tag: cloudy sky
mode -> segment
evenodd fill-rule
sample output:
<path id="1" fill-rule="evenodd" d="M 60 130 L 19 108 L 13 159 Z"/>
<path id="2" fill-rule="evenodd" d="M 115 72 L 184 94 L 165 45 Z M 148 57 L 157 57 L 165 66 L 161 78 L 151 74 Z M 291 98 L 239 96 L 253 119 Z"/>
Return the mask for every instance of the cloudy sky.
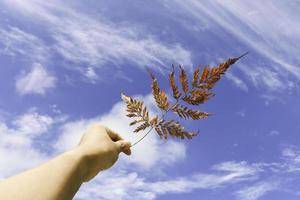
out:
<path id="1" fill-rule="evenodd" d="M 104 200 L 128 199 L 147 200 L 219 199 L 228 200 L 286 199 L 291 200 L 300 199 L 300 123 L 299 85 L 300 73 L 300 25 L 300 0 L 239 1 L 235 0 L 198 1 L 194 0 L 110 1 L 8 0 L 0 0 L 0 7 L 0 175 L 1 179 L 39 164 L 75 146 L 86 128 L 92 123 L 99 122 L 110 127 L 132 142 L 136 141 L 142 135 L 134 134 L 125 117 L 125 108 L 119 96 L 122 91 L 145 101 L 153 113 L 157 112 L 151 95 L 150 82 L 144 66 L 151 68 L 158 78 L 160 85 L 168 90 L 167 74 L 173 64 L 182 64 L 189 73 L 197 66 L 213 65 L 246 52 L 251 52 L 231 68 L 214 90 L 216 96 L 199 109 L 215 114 L 208 119 L 196 122 L 182 121 L 189 130 L 200 130 L 201 134 L 191 141 L 170 140 L 162 141 L 153 133 L 133 149 L 132 157 L 121 156 L 119 162 L 111 169 L 101 174 L 91 182 L 83 185 L 75 200 L 99 199 Z"/>

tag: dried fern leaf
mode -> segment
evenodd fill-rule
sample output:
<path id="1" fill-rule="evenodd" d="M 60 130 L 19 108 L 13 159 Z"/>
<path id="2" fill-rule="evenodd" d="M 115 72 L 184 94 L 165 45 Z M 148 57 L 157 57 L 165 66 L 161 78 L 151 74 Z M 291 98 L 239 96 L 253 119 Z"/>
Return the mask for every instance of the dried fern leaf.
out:
<path id="1" fill-rule="evenodd" d="M 137 133 L 138 132 L 145 129 L 151 125 L 147 122 L 144 122 L 144 123 L 137 127 L 137 128 L 133 131 Z"/>
<path id="2" fill-rule="evenodd" d="M 129 125 L 131 126 L 141 122 L 145 122 L 145 121 L 142 117 L 141 119 L 132 121 Z"/>
<path id="3" fill-rule="evenodd" d="M 169 75 L 169 82 L 173 93 L 173 97 L 176 99 L 179 99 L 181 95 L 181 93 L 180 93 L 178 88 L 175 83 L 175 78 L 174 76 L 175 72 L 174 65 L 172 65 L 172 70 L 170 74 Z"/>
<path id="4" fill-rule="evenodd" d="M 151 126 L 156 126 L 158 122 L 158 116 L 157 115 L 151 119 L 150 122 L 149 122 Z"/>
<path id="5" fill-rule="evenodd" d="M 209 71 L 209 66 L 206 66 L 203 71 L 202 74 L 200 82 L 201 83 L 205 82 L 208 76 L 210 69 Z"/>
<path id="6" fill-rule="evenodd" d="M 170 104 L 167 97 L 166 93 L 163 91 L 161 91 L 156 78 L 155 77 L 148 68 L 148 71 L 151 77 L 152 81 L 152 86 L 151 84 L 152 89 L 152 93 L 156 102 L 157 105 L 160 109 L 165 110 L 165 111 L 169 109 Z"/>
<path id="7" fill-rule="evenodd" d="M 168 135 L 179 138 L 183 139 L 188 138 L 186 139 L 191 139 L 193 137 L 197 135 L 197 134 L 190 132 L 185 131 L 183 126 L 181 126 L 179 122 L 175 122 L 172 120 L 170 120 L 160 125 L 160 129 L 163 130 L 164 137 L 165 139 L 168 138 Z"/>
<path id="8" fill-rule="evenodd" d="M 195 110 L 189 109 L 188 107 L 177 104 L 176 106 L 172 108 L 172 111 L 177 114 L 178 114 L 179 117 L 186 119 L 190 118 L 194 120 L 203 119 L 209 117 L 210 115 L 209 113 Z"/>
<path id="9" fill-rule="evenodd" d="M 200 67 L 197 67 L 194 72 L 193 75 L 192 86 L 195 87 L 198 85 L 199 78 L 200 74 Z"/>
<path id="10" fill-rule="evenodd" d="M 128 113 L 130 114 L 125 115 L 130 118 L 135 117 L 137 117 L 137 115 L 133 113 Z"/>
<path id="11" fill-rule="evenodd" d="M 209 90 L 213 88 L 216 82 L 220 80 L 222 74 L 223 76 L 228 69 L 228 68 L 241 58 L 248 54 L 248 52 L 240 56 L 235 58 L 231 58 L 222 63 L 220 63 L 218 67 L 214 67 L 209 73 L 209 69 L 204 70 L 202 74 L 201 81 L 199 82 L 203 85 L 199 85 L 200 88 Z"/>
<path id="12" fill-rule="evenodd" d="M 162 140 L 163 136 L 163 133 L 161 129 L 157 126 L 156 125 L 155 130 Z"/>
<path id="13" fill-rule="evenodd" d="M 180 74 L 179 79 L 181 83 L 182 87 L 182 89 L 186 95 L 187 92 L 188 94 L 189 88 L 187 76 L 185 71 L 181 65 L 179 65 L 180 69 Z"/>
<path id="14" fill-rule="evenodd" d="M 179 81 L 180 81 L 184 96 L 179 91 L 179 89 L 175 83 L 175 73 L 174 64 L 172 67 L 173 69 L 169 75 L 169 81 L 173 94 L 173 96 L 176 100 L 175 105 L 171 105 L 168 99 L 166 92 L 160 89 L 159 85 L 156 78 L 149 69 L 147 69 L 152 80 L 151 88 L 153 96 L 159 109 L 166 111 L 160 118 L 156 115 L 153 119 L 149 117 L 149 113 L 143 102 L 122 94 L 122 99 L 127 105 L 127 110 L 128 114 L 126 116 L 130 118 L 135 118 L 130 124 L 130 126 L 140 124 L 133 132 L 138 132 L 144 130 L 149 127 L 151 127 L 147 133 L 133 145 L 138 143 L 150 133 L 153 128 L 161 138 L 168 139 L 169 136 L 184 139 L 191 139 L 200 132 L 195 133 L 184 130 L 184 127 L 177 121 L 165 119 L 165 114 L 170 110 L 181 118 L 197 120 L 209 117 L 209 113 L 191 109 L 178 103 L 180 99 L 191 105 L 199 105 L 209 100 L 214 94 L 210 91 L 219 80 L 223 74 L 227 71 L 229 67 L 242 57 L 248 53 L 246 53 L 236 58 L 231 58 L 220 64 L 216 67 L 211 68 L 207 65 L 203 70 L 201 75 L 200 71 L 200 67 L 196 67 L 193 73 L 193 78 L 191 82 L 191 91 L 189 88 L 188 76 L 182 66 L 180 65 Z"/>
<path id="15" fill-rule="evenodd" d="M 129 124 L 130 126 L 135 125 L 139 123 L 143 123 L 134 130 L 134 132 L 138 132 L 145 129 L 150 126 L 151 126 L 151 124 L 149 120 L 149 114 L 146 106 L 144 106 L 143 102 L 135 99 L 122 93 L 121 96 L 121 97 L 125 102 L 127 106 L 127 112 L 130 114 L 127 114 L 127 117 L 131 118 L 133 117 L 137 118 Z"/>
<path id="16" fill-rule="evenodd" d="M 198 105 L 204 103 L 210 99 L 210 98 L 214 96 L 214 94 L 206 90 L 200 89 L 194 89 L 190 91 L 190 94 L 192 95 L 185 95 L 184 97 L 180 98 L 187 103 L 191 105 Z"/>

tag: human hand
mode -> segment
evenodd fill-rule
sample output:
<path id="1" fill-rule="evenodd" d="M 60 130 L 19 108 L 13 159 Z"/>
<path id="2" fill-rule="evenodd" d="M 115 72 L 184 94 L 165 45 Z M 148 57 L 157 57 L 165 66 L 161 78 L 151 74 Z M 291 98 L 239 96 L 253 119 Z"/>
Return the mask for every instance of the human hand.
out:
<path id="1" fill-rule="evenodd" d="M 117 161 L 119 153 L 122 152 L 128 155 L 132 154 L 130 149 L 131 145 L 129 141 L 124 141 L 119 135 L 107 127 L 98 124 L 94 124 L 87 129 L 82 138 L 76 150 L 82 157 L 82 165 L 80 166 L 84 183 L 90 180 L 94 177 L 101 171 L 109 168 Z"/>

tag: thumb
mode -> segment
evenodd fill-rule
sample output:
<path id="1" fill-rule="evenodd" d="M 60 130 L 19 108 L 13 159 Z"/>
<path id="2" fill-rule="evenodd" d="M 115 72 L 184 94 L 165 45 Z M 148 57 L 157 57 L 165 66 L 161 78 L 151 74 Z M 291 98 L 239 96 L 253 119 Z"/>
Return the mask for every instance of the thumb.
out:
<path id="1" fill-rule="evenodd" d="M 115 143 L 117 146 L 119 152 L 122 152 L 126 154 L 127 155 L 131 155 L 131 151 L 130 146 L 131 148 L 131 143 L 127 141 L 123 140 L 118 140 L 120 141 L 116 141 Z"/>

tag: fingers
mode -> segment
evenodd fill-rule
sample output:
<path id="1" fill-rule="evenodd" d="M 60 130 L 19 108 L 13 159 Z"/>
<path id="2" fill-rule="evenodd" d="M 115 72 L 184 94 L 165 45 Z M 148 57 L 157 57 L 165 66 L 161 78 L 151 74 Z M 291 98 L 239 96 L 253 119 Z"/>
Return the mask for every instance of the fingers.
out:
<path id="1" fill-rule="evenodd" d="M 131 148 L 131 143 L 127 141 L 121 140 L 117 141 L 115 143 L 117 146 L 119 152 L 122 152 L 126 154 L 127 155 L 131 155 L 131 151 L 130 146 Z"/>
<path id="2" fill-rule="evenodd" d="M 107 127 L 105 127 L 107 133 L 111 139 L 115 142 L 121 140 L 123 140 L 123 138 L 118 134 L 112 130 Z"/>
<path id="3" fill-rule="evenodd" d="M 127 155 L 131 155 L 131 151 L 130 146 L 131 148 L 131 143 L 127 141 L 124 140 L 120 135 L 109 128 L 107 127 L 105 127 L 107 133 L 112 140 L 113 141 L 114 141 L 117 146 L 119 153 L 122 152 L 126 154 Z"/>

